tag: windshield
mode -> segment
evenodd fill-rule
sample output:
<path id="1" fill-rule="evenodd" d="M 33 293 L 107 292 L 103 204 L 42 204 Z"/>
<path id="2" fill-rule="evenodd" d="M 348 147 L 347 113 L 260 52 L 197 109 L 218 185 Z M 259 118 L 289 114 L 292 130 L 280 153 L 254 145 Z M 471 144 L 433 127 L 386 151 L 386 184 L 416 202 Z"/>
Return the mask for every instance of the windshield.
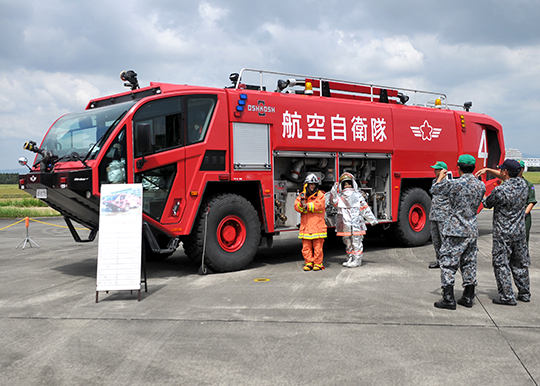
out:
<path id="1" fill-rule="evenodd" d="M 65 115 L 56 122 L 50 130 L 44 140 L 42 145 L 42 149 L 51 151 L 56 155 L 60 157 L 60 163 L 65 156 L 64 160 L 68 160 L 68 156 L 75 152 L 81 159 L 87 157 L 89 151 L 92 151 L 92 159 L 96 156 L 99 151 L 99 143 L 103 143 L 105 134 L 109 135 L 120 119 L 137 101 L 131 101 L 109 106 Z"/>

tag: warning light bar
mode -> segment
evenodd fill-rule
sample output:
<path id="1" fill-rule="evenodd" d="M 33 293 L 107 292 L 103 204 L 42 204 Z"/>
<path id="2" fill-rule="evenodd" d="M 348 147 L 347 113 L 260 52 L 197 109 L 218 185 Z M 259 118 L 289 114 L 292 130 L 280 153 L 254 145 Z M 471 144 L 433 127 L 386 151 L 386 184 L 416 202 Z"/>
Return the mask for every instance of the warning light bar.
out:
<path id="1" fill-rule="evenodd" d="M 237 117 L 241 117 L 243 112 L 244 111 L 247 99 L 247 94 L 242 93 L 242 94 L 239 95 L 239 99 L 240 98 L 237 103 L 236 110 L 234 114 Z"/>

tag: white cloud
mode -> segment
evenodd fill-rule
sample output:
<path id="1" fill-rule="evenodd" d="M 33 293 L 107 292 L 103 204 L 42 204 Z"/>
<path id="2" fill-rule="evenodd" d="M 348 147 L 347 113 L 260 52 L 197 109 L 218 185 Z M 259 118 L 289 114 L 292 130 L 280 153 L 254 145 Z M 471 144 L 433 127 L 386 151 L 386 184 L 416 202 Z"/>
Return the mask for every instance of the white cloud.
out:
<path id="1" fill-rule="evenodd" d="M 210 22 L 214 22 L 223 18 L 228 14 L 228 10 L 218 7 L 214 7 L 208 3 L 204 2 L 199 5 L 199 12 L 202 19 Z"/>
<path id="2" fill-rule="evenodd" d="M 375 39 L 367 41 L 358 41 L 353 37 L 348 38 L 342 38 L 338 47 L 336 54 L 332 59 L 334 66 L 340 74 L 342 74 L 348 78 L 355 78 L 360 75 L 369 77 L 373 79 L 381 79 L 388 78 L 387 74 L 391 73 L 394 77 L 406 74 L 414 74 L 419 72 L 424 68 L 423 59 L 424 55 L 413 47 L 409 40 L 405 37 L 400 37 L 380 39 Z"/>

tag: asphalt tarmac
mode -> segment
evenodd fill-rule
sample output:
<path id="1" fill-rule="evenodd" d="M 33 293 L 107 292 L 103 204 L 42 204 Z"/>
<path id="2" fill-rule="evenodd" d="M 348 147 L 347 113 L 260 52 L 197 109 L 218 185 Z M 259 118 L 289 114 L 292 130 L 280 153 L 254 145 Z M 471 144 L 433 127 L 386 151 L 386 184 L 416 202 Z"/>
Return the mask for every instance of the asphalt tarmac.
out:
<path id="1" fill-rule="evenodd" d="M 122 291 L 100 292 L 99 303 L 95 299 L 98 242 L 80 244 L 75 243 L 61 218 L 43 218 L 30 221 L 28 235 L 38 246 L 15 247 L 27 237 L 24 222 L 11 226 L 18 220 L 0 220 L 0 385 L 417 385 L 539 385 L 540 378 L 540 210 L 534 210 L 530 248 L 532 261 L 530 270 L 532 297 L 530 304 L 519 302 L 515 307 L 496 305 L 490 300 L 498 295 L 491 265 L 491 211 L 484 210 L 479 216 L 478 287 L 473 309 L 458 306 L 456 311 L 435 309 L 432 304 L 441 298 L 439 270 L 427 268 L 434 257 L 432 244 L 414 248 L 393 248 L 382 238 L 365 239 L 364 266 L 354 269 L 343 268 L 344 246 L 339 242 L 325 244 L 324 272 L 303 272 L 298 234 L 291 233 L 275 238 L 273 249 L 261 248 L 253 263 L 242 271 L 222 274 L 198 275 L 198 267 L 191 266 L 181 248 L 167 261 L 147 264 L 148 291 L 137 301 L 137 292 Z M 461 296 L 461 276 L 457 275 L 456 297 Z"/>

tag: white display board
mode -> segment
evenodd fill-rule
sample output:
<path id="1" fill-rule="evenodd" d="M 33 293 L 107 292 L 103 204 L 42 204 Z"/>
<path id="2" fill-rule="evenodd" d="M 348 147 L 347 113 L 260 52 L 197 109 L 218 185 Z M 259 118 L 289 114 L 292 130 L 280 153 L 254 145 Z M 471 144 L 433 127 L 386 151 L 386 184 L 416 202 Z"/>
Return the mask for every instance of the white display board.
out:
<path id="1" fill-rule="evenodd" d="M 99 237 L 96 291 L 123 290 L 140 290 L 141 280 L 141 253 L 142 231 L 142 184 L 107 184 L 101 186 L 101 193 L 99 227 Z"/>

